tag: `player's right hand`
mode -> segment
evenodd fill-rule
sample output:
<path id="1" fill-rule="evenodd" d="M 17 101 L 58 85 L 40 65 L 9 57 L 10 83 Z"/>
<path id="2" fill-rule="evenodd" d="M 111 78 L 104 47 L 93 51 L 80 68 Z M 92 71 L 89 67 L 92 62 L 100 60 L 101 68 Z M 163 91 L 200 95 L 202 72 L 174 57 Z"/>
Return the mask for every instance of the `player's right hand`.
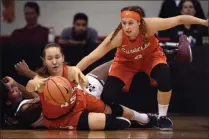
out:
<path id="1" fill-rule="evenodd" d="M 36 77 L 35 78 L 29 81 L 26 86 L 26 90 L 29 92 L 37 92 L 42 93 L 45 85 L 46 81 L 49 80 L 50 77 L 46 78 L 42 78 Z"/>

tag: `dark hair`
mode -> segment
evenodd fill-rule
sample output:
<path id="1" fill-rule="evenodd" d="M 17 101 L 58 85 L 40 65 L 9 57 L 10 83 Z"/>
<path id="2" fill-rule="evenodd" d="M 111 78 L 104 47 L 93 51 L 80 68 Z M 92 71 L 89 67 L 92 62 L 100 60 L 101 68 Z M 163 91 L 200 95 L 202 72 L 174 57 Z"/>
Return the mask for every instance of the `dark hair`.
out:
<path id="1" fill-rule="evenodd" d="M 196 11 L 194 16 L 199 18 L 206 19 L 205 15 L 199 2 L 200 1 L 194 0 L 181 0 L 178 6 L 178 10 L 181 11 L 183 8 L 183 4 L 188 1 L 192 2 L 193 6 L 195 10 Z"/>
<path id="2" fill-rule="evenodd" d="M 42 58 L 43 61 L 45 58 L 46 53 L 46 49 L 54 47 L 59 48 L 62 55 L 64 56 L 64 54 L 63 50 L 61 46 L 55 43 L 50 43 L 46 45 L 43 51 Z M 43 64 L 43 66 L 37 70 L 37 74 L 40 76 L 45 77 L 49 77 L 50 76 L 47 66 Z M 44 61 L 43 62 L 44 64 Z"/>
<path id="3" fill-rule="evenodd" d="M 40 9 L 39 5 L 35 2 L 27 2 L 26 4 L 25 2 L 24 8 L 28 7 L 34 9 L 38 16 L 40 15 Z"/>
<path id="4" fill-rule="evenodd" d="M 179 11 L 181 11 L 183 8 L 183 4 L 188 1 L 192 2 L 193 6 L 196 6 L 194 5 L 194 1 L 192 0 L 181 0 L 178 6 Z M 194 8 L 195 8 L 196 7 L 194 7 Z"/>
<path id="5" fill-rule="evenodd" d="M 8 99 L 9 99 L 8 95 L 8 91 L 9 91 L 7 87 L 6 87 L 2 81 L 0 81 L 0 95 L 1 93 L 0 100 L 1 105 L 0 108 L 1 115 L 0 118 L 1 116 L 1 121 L 0 121 L 3 126 L 4 127 L 9 125 L 13 125 L 16 123 L 13 123 L 12 119 L 15 119 L 14 113 L 15 113 L 17 108 L 19 104 L 19 103 L 14 104 L 10 105 L 7 104 Z"/>
<path id="6" fill-rule="evenodd" d="M 1 97 L 1 102 L 5 103 L 8 99 L 8 91 L 9 91 L 7 87 L 6 87 L 2 81 L 0 81 L 0 92 L 1 96 L 0 99 Z"/>
<path id="7" fill-rule="evenodd" d="M 143 16 L 143 19 L 146 15 L 144 9 L 142 7 L 138 6 L 139 10 L 140 8 L 140 14 L 142 18 Z"/>
<path id="8" fill-rule="evenodd" d="M 74 16 L 73 23 L 74 23 L 78 20 L 85 20 L 88 24 L 88 16 L 84 13 L 76 13 Z"/>
<path id="9" fill-rule="evenodd" d="M 140 22 L 140 26 L 143 39 L 144 44 L 147 44 L 149 40 L 148 37 L 146 30 L 146 25 L 144 19 L 143 20 L 144 11 L 142 11 L 142 8 L 138 6 L 128 6 L 123 8 L 122 7 L 121 12 L 124 11 L 133 11 L 138 13 L 141 17 Z M 122 28 L 122 25 L 121 22 L 115 30 L 111 38 L 110 39 L 110 43 L 113 39 Z"/>

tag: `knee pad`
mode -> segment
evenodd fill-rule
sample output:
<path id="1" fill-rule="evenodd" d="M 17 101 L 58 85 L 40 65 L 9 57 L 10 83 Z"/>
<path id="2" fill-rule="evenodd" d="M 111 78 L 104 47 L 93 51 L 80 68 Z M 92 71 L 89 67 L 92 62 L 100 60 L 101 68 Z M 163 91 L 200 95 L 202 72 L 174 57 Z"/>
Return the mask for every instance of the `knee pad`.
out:
<path id="1" fill-rule="evenodd" d="M 130 127 L 131 123 L 128 119 L 121 117 L 116 117 L 110 114 L 105 114 L 105 129 L 103 130 L 122 130 Z M 90 130 L 88 122 L 88 117 L 89 113 L 87 111 L 85 111 L 83 112 L 82 113 L 80 117 L 79 120 L 77 127 L 77 130 Z"/>
<path id="2" fill-rule="evenodd" d="M 101 99 L 105 102 L 103 103 L 110 104 L 115 101 L 117 100 L 118 94 L 119 93 L 120 93 L 124 85 L 125 85 L 123 81 L 116 77 L 112 76 L 108 76 L 108 78 L 104 86 L 101 96 Z"/>
<path id="3" fill-rule="evenodd" d="M 130 127 L 131 123 L 128 119 L 121 117 L 115 117 L 109 114 L 106 114 L 105 131 L 106 130 L 121 130 L 126 129 Z"/>
<path id="4" fill-rule="evenodd" d="M 139 92 L 137 91 L 146 90 L 151 87 L 150 83 L 150 79 L 148 75 L 144 72 L 137 72 L 134 76 L 130 86 L 129 92 L 137 92 L 137 93 Z"/>
<path id="5" fill-rule="evenodd" d="M 156 65 L 152 70 L 151 73 L 151 78 L 152 78 L 157 81 L 158 85 L 158 87 L 159 91 L 166 92 L 170 91 L 171 89 L 171 83 L 170 74 L 170 70 L 169 65 L 165 64 L 160 64 Z"/>
<path id="6" fill-rule="evenodd" d="M 78 130 L 90 130 L 89 126 L 88 119 L 89 112 L 85 111 L 84 110 L 80 116 L 77 127 Z"/>
<path id="7" fill-rule="evenodd" d="M 114 103 L 112 103 L 108 106 L 110 106 L 112 110 L 112 114 L 110 115 L 117 117 L 121 117 L 123 114 L 123 109 L 121 105 Z"/>

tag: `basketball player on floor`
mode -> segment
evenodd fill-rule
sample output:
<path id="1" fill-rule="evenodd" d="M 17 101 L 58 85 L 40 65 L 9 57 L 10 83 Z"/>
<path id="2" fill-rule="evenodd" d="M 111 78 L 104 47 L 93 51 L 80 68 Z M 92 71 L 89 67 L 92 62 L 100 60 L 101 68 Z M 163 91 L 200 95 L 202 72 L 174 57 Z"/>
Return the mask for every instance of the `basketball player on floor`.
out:
<path id="1" fill-rule="evenodd" d="M 157 116 L 149 114 L 149 115 L 136 112 L 120 105 L 115 104 L 111 106 L 105 105 L 102 101 L 98 99 L 94 96 L 89 94 L 84 94 L 80 89 L 76 89 L 77 98 L 72 111 L 65 116 L 62 117 L 63 112 L 61 107 L 56 108 L 56 106 L 52 106 L 52 108 L 49 108 L 49 105 L 42 99 L 43 106 L 44 119 L 45 123 L 44 125 L 50 129 L 68 129 L 77 130 L 75 129 L 82 130 L 82 129 L 89 130 L 112 130 L 128 128 L 130 126 L 130 122 L 128 119 L 132 120 L 136 120 L 142 124 L 147 124 L 145 123 L 153 124 Z M 44 68 L 49 71 L 48 74 L 52 76 L 58 75 L 62 75 L 66 78 L 68 78 L 68 75 L 70 71 L 68 68 L 71 68 L 63 64 L 64 60 L 64 57 L 60 47 L 56 44 L 50 44 L 45 47 L 43 58 L 44 60 Z M 35 88 L 34 86 L 38 85 L 38 92 L 42 92 L 41 87 L 43 87 L 43 83 L 48 79 L 46 78 L 37 79 L 37 75 L 34 79 L 29 81 L 27 86 L 27 90 L 33 93 Z M 29 112 L 34 112 L 29 109 L 23 110 L 20 109 L 24 108 L 24 104 L 17 109 L 21 110 L 16 114 L 20 117 L 22 116 L 26 118 L 30 118 L 29 116 Z M 55 115 L 53 113 L 53 121 L 52 119 L 52 115 L 46 115 L 51 112 L 56 112 Z M 56 120 L 54 116 L 58 116 L 61 118 Z M 40 71 L 43 72 L 43 68 L 38 71 L 38 76 Z M 86 106 L 79 105 L 87 103 Z M 42 75 L 43 78 L 48 76 Z M 32 103 L 25 103 L 29 105 Z M 42 94 L 40 94 L 41 98 L 42 98 Z M 46 110 L 49 110 L 46 114 Z M 66 113 L 69 112 L 69 109 Z M 32 108 L 31 106 L 28 108 Z M 30 120 L 33 121 L 35 120 Z"/>
<path id="2" fill-rule="evenodd" d="M 105 63 L 100 66 L 96 68 L 86 75 L 87 79 L 88 79 L 89 83 L 86 89 L 86 92 L 95 96 L 99 99 L 101 98 L 101 95 L 103 88 L 104 85 L 108 76 L 109 69 L 112 63 L 112 61 L 108 61 L 110 62 Z M 24 76 L 30 79 L 34 78 L 36 76 L 36 72 L 32 71 L 25 62 L 23 59 L 22 61 L 21 61 L 15 65 L 15 68 L 19 74 Z M 184 54 L 185 49 L 190 49 L 190 47 L 187 38 L 186 40 L 186 36 L 181 36 L 179 42 L 179 49 L 177 55 L 180 54 L 178 57 L 178 60 L 181 60 L 185 58 L 190 59 L 191 59 L 191 55 L 188 55 L 188 53 Z M 38 106 L 39 100 L 40 99 L 32 100 L 34 99 L 27 99 L 23 101 L 22 101 L 18 108 L 17 113 L 21 113 L 22 111 L 22 118 L 20 119 L 26 119 L 28 118 L 23 116 L 29 114 L 31 110 L 29 110 L 25 111 L 26 108 L 31 105 L 31 102 L 35 103 L 35 106 Z M 42 116 L 34 115 L 32 116 L 35 118 L 31 118 L 34 123 L 32 125 L 32 127 L 43 126 L 43 123 L 40 122 L 43 117 Z M 27 93 L 27 98 L 28 96 L 31 98 L 31 95 L 35 97 L 38 95 L 35 92 L 33 95 L 29 93 Z M 30 109 L 34 109 L 34 107 L 30 107 Z M 13 82 L 12 78 L 10 82 Z M 151 125 L 149 125 L 145 127 L 149 127 Z M 29 123 L 32 123 L 30 120 L 29 121 Z M 22 86 L 18 86 L 21 88 L 22 88 Z M 37 119 L 40 117 L 40 118 L 38 121 Z M 38 108 L 35 109 L 38 111 Z M 80 85 L 79 88 L 81 88 Z"/>

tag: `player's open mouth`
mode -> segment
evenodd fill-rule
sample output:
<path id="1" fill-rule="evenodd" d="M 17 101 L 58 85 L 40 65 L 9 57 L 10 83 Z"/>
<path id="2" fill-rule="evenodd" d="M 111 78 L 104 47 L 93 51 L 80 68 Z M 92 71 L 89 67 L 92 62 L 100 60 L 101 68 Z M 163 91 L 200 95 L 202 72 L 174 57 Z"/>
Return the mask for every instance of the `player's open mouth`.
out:
<path id="1" fill-rule="evenodd" d="M 51 68 L 56 69 L 59 68 L 57 67 L 59 66 L 55 66 Z"/>
<path id="2" fill-rule="evenodd" d="M 126 31 L 127 34 L 130 34 L 132 32 L 130 31 Z"/>

